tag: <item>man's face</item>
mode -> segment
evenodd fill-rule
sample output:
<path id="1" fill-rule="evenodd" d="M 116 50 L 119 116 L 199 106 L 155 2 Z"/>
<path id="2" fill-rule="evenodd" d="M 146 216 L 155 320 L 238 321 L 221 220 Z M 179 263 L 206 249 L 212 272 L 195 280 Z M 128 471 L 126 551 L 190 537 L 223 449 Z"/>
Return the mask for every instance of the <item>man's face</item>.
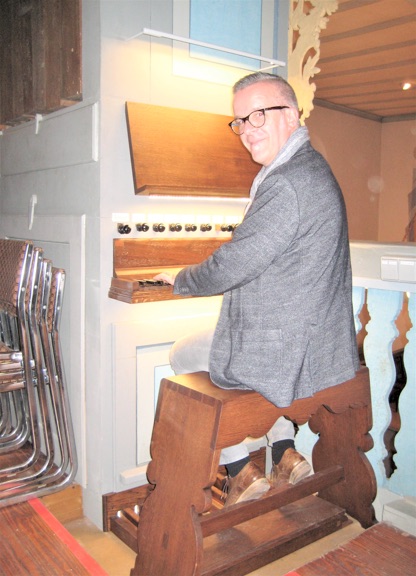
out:
<path id="1" fill-rule="evenodd" d="M 254 161 L 264 166 L 268 166 L 280 151 L 292 133 L 298 126 L 298 112 L 293 108 L 265 111 L 265 124 L 259 128 L 255 128 L 247 120 L 244 125 L 244 132 L 240 137 L 243 144 L 249 151 Z M 276 85 L 270 82 L 260 82 L 249 86 L 239 91 L 234 95 L 233 108 L 235 117 L 243 118 L 256 110 L 276 106 L 290 104 L 283 100 Z"/>

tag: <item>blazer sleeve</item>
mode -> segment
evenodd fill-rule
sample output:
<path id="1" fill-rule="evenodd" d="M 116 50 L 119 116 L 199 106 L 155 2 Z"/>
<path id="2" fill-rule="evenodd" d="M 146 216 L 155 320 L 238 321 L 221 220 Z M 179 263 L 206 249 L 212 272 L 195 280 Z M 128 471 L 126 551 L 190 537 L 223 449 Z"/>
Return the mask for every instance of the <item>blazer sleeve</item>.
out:
<path id="1" fill-rule="evenodd" d="M 290 182 L 282 176 L 274 175 L 265 179 L 243 221 L 236 229 L 230 242 L 224 244 L 202 263 L 185 268 L 179 272 L 175 280 L 174 294 L 205 296 L 220 294 L 247 284 L 263 273 L 275 259 L 285 251 L 292 242 L 299 227 L 299 210 L 296 192 Z"/>

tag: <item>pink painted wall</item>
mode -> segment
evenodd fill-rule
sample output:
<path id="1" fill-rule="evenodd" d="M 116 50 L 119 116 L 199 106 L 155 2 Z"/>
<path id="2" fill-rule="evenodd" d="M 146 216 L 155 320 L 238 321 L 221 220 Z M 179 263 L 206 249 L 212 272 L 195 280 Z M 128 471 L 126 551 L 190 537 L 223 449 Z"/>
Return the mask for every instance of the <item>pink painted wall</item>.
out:
<path id="1" fill-rule="evenodd" d="M 380 194 L 378 240 L 385 242 L 400 242 L 404 239 L 406 227 L 409 221 L 408 195 L 416 185 L 416 120 L 382 124 L 381 171 L 383 189 Z"/>
<path id="2" fill-rule="evenodd" d="M 350 239 L 354 241 L 363 240 L 378 240 L 381 169 L 380 161 L 381 153 L 381 123 L 326 108 L 315 106 L 306 122 L 309 129 L 312 143 L 316 149 L 320 151 L 329 163 L 343 191 L 348 213 Z"/>
<path id="3" fill-rule="evenodd" d="M 351 240 L 368 240 L 386 242 L 402 242 L 406 227 L 409 221 L 408 202 L 408 195 L 416 184 L 416 120 L 382 123 L 322 107 L 316 106 L 306 122 L 310 132 L 312 143 L 324 156 L 330 164 L 342 188 L 347 207 Z"/>

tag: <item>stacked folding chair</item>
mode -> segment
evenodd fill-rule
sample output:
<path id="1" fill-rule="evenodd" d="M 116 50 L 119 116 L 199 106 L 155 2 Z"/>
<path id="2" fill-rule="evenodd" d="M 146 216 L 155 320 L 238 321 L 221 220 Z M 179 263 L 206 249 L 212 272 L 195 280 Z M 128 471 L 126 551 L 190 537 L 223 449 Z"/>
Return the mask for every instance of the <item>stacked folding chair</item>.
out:
<path id="1" fill-rule="evenodd" d="M 44 258 L 42 250 L 34 246 L 32 242 L 0 239 L 0 507 L 57 491 L 72 483 L 77 469 L 76 452 L 63 366 L 59 332 L 65 277 L 64 270 L 53 267 L 51 261 Z"/>

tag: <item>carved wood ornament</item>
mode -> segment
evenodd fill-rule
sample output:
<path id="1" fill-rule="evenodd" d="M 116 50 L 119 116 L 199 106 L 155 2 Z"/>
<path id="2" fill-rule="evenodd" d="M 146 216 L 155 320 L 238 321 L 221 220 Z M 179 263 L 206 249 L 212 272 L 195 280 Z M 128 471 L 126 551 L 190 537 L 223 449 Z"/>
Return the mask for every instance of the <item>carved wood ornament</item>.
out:
<path id="1" fill-rule="evenodd" d="M 313 102 L 316 86 L 311 80 L 320 70 L 317 66 L 320 55 L 320 31 L 325 28 L 328 21 L 328 16 L 334 13 L 338 8 L 338 0 L 292 0 L 289 19 L 288 76 L 288 80 L 297 96 L 301 113 L 301 124 L 309 116 L 313 106 Z"/>

